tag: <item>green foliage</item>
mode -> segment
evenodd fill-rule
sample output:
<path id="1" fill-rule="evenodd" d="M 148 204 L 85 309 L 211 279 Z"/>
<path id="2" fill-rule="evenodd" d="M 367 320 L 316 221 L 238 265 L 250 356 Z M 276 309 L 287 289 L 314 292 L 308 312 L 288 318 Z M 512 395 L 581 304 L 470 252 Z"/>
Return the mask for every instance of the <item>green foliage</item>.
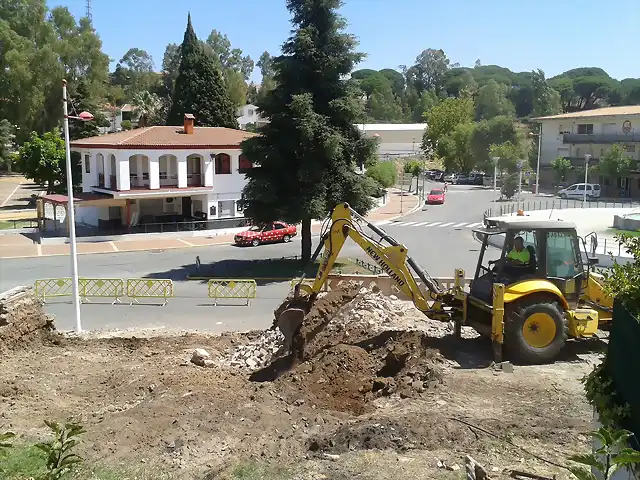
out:
<path id="1" fill-rule="evenodd" d="M 509 174 L 505 176 L 504 175 L 501 190 L 501 194 L 508 199 L 512 199 L 517 191 L 518 187 L 518 174 Z"/>
<path id="2" fill-rule="evenodd" d="M 620 234 L 615 236 L 616 241 L 620 242 L 623 248 L 627 250 L 633 257 L 633 261 L 621 264 L 614 261 L 612 268 L 607 270 L 604 274 L 604 288 L 607 293 L 621 300 L 629 311 L 637 317 L 640 313 L 640 237 L 629 236 L 624 234 Z"/>
<path id="3" fill-rule="evenodd" d="M 411 160 L 407 162 L 406 162 L 403 167 L 404 173 L 409 174 L 413 177 L 415 177 L 419 176 L 423 169 L 422 163 L 416 160 Z"/>
<path id="4" fill-rule="evenodd" d="M 618 470 L 629 468 L 636 468 L 640 461 L 640 452 L 628 447 L 628 440 L 633 434 L 626 430 L 622 430 L 614 429 L 610 430 L 604 427 L 600 427 L 597 431 L 592 432 L 592 437 L 600 443 L 600 446 L 593 452 L 586 454 L 580 454 L 569 457 L 569 460 L 580 465 L 571 466 L 567 469 L 579 480 L 607 480 L 611 479 Z M 593 468 L 597 471 L 599 476 L 594 475 Z"/>
<path id="5" fill-rule="evenodd" d="M 20 148 L 17 157 L 17 163 L 21 172 L 38 184 L 47 186 L 47 193 L 66 192 L 66 176 L 65 143 L 58 132 L 48 132 L 41 136 L 33 131 L 30 137 Z M 79 161 L 74 161 L 72 156 L 72 168 L 73 184 L 78 186 L 81 176 L 81 171 Z"/>
<path id="6" fill-rule="evenodd" d="M 68 109 L 71 116 L 76 116 L 85 111 L 92 113 L 94 115 L 94 119 L 90 121 L 84 121 L 72 119 L 69 122 L 69 135 L 71 140 L 75 140 L 100 135 L 99 126 L 104 123 L 106 119 L 100 110 L 96 101 L 91 96 L 89 86 L 83 78 L 77 84 L 74 88 L 70 88 L 68 92 L 69 94 Z"/>
<path id="7" fill-rule="evenodd" d="M 502 84 L 498 84 L 493 78 L 485 85 L 479 89 L 475 100 L 476 106 L 476 120 L 490 119 L 499 116 L 511 116 L 515 115 L 515 109 L 513 103 L 507 99 L 508 87 Z"/>
<path id="8" fill-rule="evenodd" d="M 476 123 L 472 138 L 472 148 L 475 161 L 476 167 L 482 169 L 487 172 L 493 172 L 494 167 L 491 158 L 492 156 L 490 152 L 491 145 L 497 145 L 509 142 L 514 145 L 520 145 L 520 140 L 515 123 L 513 118 L 503 116 L 499 116 L 488 120 L 484 120 Z"/>
<path id="9" fill-rule="evenodd" d="M 560 94 L 555 90 L 549 86 L 545 78 L 545 73 L 539 69 L 532 72 L 533 107 L 532 115 L 535 117 L 554 115 L 562 112 L 562 108 Z"/>
<path id="10" fill-rule="evenodd" d="M 457 125 L 473 121 L 474 109 L 473 99 L 468 98 L 448 98 L 434 106 L 427 112 L 425 112 L 424 117 L 428 125 L 423 136 L 422 143 L 422 149 L 428 157 L 435 152 L 442 156 L 439 150 L 439 142 L 444 136 L 449 134 L 454 130 Z"/>
<path id="11" fill-rule="evenodd" d="M 598 413 L 600 423 L 608 428 L 612 428 L 622 423 L 629 413 L 630 409 L 629 405 L 625 402 L 621 401 L 617 392 L 613 386 L 613 382 L 608 371 L 605 360 L 598 365 L 587 375 L 582 380 L 584 387 L 587 401 L 595 408 Z"/>
<path id="12" fill-rule="evenodd" d="M 467 122 L 456 125 L 452 132 L 441 138 L 437 150 L 447 171 L 469 173 L 475 167 L 475 159 L 473 154 L 472 143 L 473 136 L 475 129 L 475 124 Z"/>
<path id="13" fill-rule="evenodd" d="M 132 104 L 135 108 L 134 112 L 139 116 L 138 125 L 139 127 L 143 127 L 162 124 L 166 121 L 163 117 L 164 109 L 163 103 L 157 95 L 148 91 L 138 91 L 133 95 Z"/>
<path id="14" fill-rule="evenodd" d="M 10 442 L 16 435 L 12 432 L 7 432 L 3 433 L 0 433 L 0 459 L 8 457 L 9 449 L 13 448 Z M 0 464 L 0 474 L 3 470 L 2 468 L 2 464 Z"/>
<path id="15" fill-rule="evenodd" d="M 7 119 L 0 119 L 0 166 L 7 166 L 10 171 L 13 162 L 14 154 L 14 143 L 15 137 L 14 132 L 14 128 Z"/>
<path id="16" fill-rule="evenodd" d="M 131 130 L 133 127 L 133 125 L 131 121 L 129 120 L 124 120 L 122 121 L 121 122 L 121 128 L 124 130 Z"/>
<path id="17" fill-rule="evenodd" d="M 64 426 L 52 421 L 45 421 L 46 426 L 50 429 L 54 437 L 51 441 L 36 444 L 36 447 L 46 454 L 46 471 L 41 480 L 58 480 L 64 477 L 65 475 L 82 462 L 82 458 L 72 452 L 78 443 L 77 437 L 87 432 L 81 425 L 73 422 L 66 422 Z"/>
<path id="18" fill-rule="evenodd" d="M 515 173 L 519 168 L 518 163 L 523 157 L 523 152 L 520 144 L 509 141 L 502 142 L 504 143 L 490 145 L 489 150 L 489 154 L 491 158 L 498 157 L 498 169 L 503 172 Z"/>
<path id="19" fill-rule="evenodd" d="M 627 176 L 632 167 L 632 159 L 627 155 L 626 155 L 624 147 L 618 144 L 614 144 L 602 157 L 598 165 L 598 172 L 603 176 L 610 179 L 615 183 L 619 178 Z"/>
<path id="20" fill-rule="evenodd" d="M 375 161 L 375 141 L 364 137 L 355 124 L 363 115 L 358 86 L 343 79 L 363 57 L 354 51 L 356 40 L 344 32 L 345 22 L 337 13 L 338 1 L 314 3 L 314 9 L 309 9 L 307 0 L 291 0 L 286 4 L 293 17 L 294 32 L 282 47 L 283 55 L 273 60 L 272 66 L 276 87 L 257 103 L 260 111 L 270 119 L 257 136 L 242 142 L 242 152 L 257 166 L 246 173 L 247 183 L 243 192 L 245 214 L 255 222 L 271 221 L 277 218 L 293 223 L 302 222 L 302 259 L 309 260 L 311 253 L 311 220 L 324 218 L 336 204 L 345 201 L 362 214 L 374 206 L 364 178 L 356 173 L 356 167 L 372 165 Z"/>
<path id="21" fill-rule="evenodd" d="M 396 184 L 397 178 L 397 170 L 394 162 L 384 161 L 383 162 L 379 162 L 366 169 L 366 176 L 375 180 L 384 188 L 390 187 Z"/>
<path id="22" fill-rule="evenodd" d="M 205 52 L 193 29 L 190 14 L 181 49 L 181 59 L 178 76 L 175 81 L 173 98 L 167 121 L 168 125 L 182 125 L 185 113 L 194 113 L 196 125 L 203 126 L 237 128 L 237 124 L 235 107 L 231 100 L 219 66 L 211 55 Z"/>
<path id="23" fill-rule="evenodd" d="M 567 175 L 573 169 L 571 161 L 563 157 L 558 157 L 552 162 L 551 166 L 559 181 L 562 182 L 566 181 Z"/>

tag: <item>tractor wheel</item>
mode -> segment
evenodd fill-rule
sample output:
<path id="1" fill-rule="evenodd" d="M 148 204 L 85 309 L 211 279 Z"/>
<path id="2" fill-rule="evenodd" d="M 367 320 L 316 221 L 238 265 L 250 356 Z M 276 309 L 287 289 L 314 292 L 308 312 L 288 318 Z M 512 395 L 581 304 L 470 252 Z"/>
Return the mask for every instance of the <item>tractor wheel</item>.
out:
<path id="1" fill-rule="evenodd" d="M 564 347 L 568 336 L 568 322 L 559 304 L 551 299 L 538 297 L 525 299 L 510 307 L 505 324 L 505 345 L 511 356 L 520 361 L 532 364 L 541 364 L 553 361 Z"/>

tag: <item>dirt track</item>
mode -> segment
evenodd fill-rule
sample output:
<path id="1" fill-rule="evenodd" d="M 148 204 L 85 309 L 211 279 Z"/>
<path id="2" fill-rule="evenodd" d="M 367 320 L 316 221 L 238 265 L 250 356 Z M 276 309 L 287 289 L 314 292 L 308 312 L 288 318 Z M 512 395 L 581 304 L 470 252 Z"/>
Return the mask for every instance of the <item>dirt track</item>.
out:
<path id="1" fill-rule="evenodd" d="M 463 457 L 468 453 L 486 466 L 494 478 L 507 478 L 504 468 L 569 476 L 455 419 L 462 420 L 509 439 L 532 452 L 564 465 L 566 456 L 586 449 L 592 411 L 584 400 L 580 378 L 591 369 L 597 355 L 590 353 L 576 353 L 577 345 L 569 347 L 566 359 L 546 367 L 516 367 L 512 374 L 490 369 L 490 344 L 479 338 L 456 341 L 450 336 L 437 338 L 435 325 L 425 324 L 424 331 L 403 328 L 414 320 L 410 309 L 405 310 L 402 330 L 367 328 L 355 321 L 353 327 L 337 326 L 332 334 L 319 335 L 313 341 L 305 361 L 274 378 L 265 378 L 227 365 L 230 350 L 254 340 L 259 334 L 211 336 L 188 334 L 141 338 L 63 338 L 47 333 L 4 356 L 0 370 L 0 425 L 34 438 L 42 433 L 42 420 L 76 416 L 89 430 L 81 448 L 88 459 L 102 464 L 157 467 L 182 479 L 229 478 L 234 467 L 248 461 L 279 467 L 274 478 L 327 479 L 355 478 L 384 479 L 397 475 L 418 479 L 461 478 L 461 472 L 438 467 L 438 461 L 462 466 Z M 216 363 L 209 369 L 188 362 L 195 348 L 205 348 Z M 271 478 L 264 473 L 248 478 Z"/>

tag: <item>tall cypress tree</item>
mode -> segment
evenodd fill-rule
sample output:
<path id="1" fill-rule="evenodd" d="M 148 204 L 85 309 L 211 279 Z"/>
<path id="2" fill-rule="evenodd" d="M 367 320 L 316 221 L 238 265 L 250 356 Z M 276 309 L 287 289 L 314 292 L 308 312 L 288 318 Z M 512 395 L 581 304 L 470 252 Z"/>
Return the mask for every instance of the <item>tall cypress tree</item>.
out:
<path id="1" fill-rule="evenodd" d="M 287 7 L 293 17 L 294 33 L 282 47 L 283 54 L 273 60 L 276 87 L 257 103 L 261 113 L 271 121 L 259 130 L 260 135 L 247 140 L 242 145 L 243 152 L 256 166 L 246 174 L 248 181 L 243 191 L 244 205 L 246 215 L 258 222 L 280 219 L 293 223 L 302 222 L 302 260 L 307 261 L 311 255 L 311 220 L 324 218 L 335 204 L 345 201 L 362 214 L 373 206 L 363 178 L 355 172 L 357 166 L 368 165 L 374 161 L 375 143 L 363 137 L 355 124 L 362 119 L 363 112 L 357 89 L 346 77 L 364 56 L 353 51 L 357 43 L 354 37 L 344 32 L 345 22 L 337 12 L 342 0 L 287 0 Z"/>
<path id="2" fill-rule="evenodd" d="M 235 108 L 231 100 L 219 67 L 212 58 L 205 53 L 193 29 L 189 13 L 187 26 L 181 48 L 181 59 L 178 76 L 175 82 L 175 88 L 167 123 L 169 125 L 182 125 L 185 112 L 195 114 L 196 125 L 203 126 L 238 128 Z"/>

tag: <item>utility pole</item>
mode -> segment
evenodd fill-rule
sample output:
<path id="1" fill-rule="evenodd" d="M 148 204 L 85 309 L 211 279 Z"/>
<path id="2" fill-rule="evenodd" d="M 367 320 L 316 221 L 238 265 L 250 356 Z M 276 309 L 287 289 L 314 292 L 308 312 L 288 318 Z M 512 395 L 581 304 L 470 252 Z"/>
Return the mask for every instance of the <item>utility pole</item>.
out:
<path id="1" fill-rule="evenodd" d="M 92 0 L 86 0 L 86 16 L 90 23 L 91 22 L 92 22 L 91 2 L 91 1 Z"/>

